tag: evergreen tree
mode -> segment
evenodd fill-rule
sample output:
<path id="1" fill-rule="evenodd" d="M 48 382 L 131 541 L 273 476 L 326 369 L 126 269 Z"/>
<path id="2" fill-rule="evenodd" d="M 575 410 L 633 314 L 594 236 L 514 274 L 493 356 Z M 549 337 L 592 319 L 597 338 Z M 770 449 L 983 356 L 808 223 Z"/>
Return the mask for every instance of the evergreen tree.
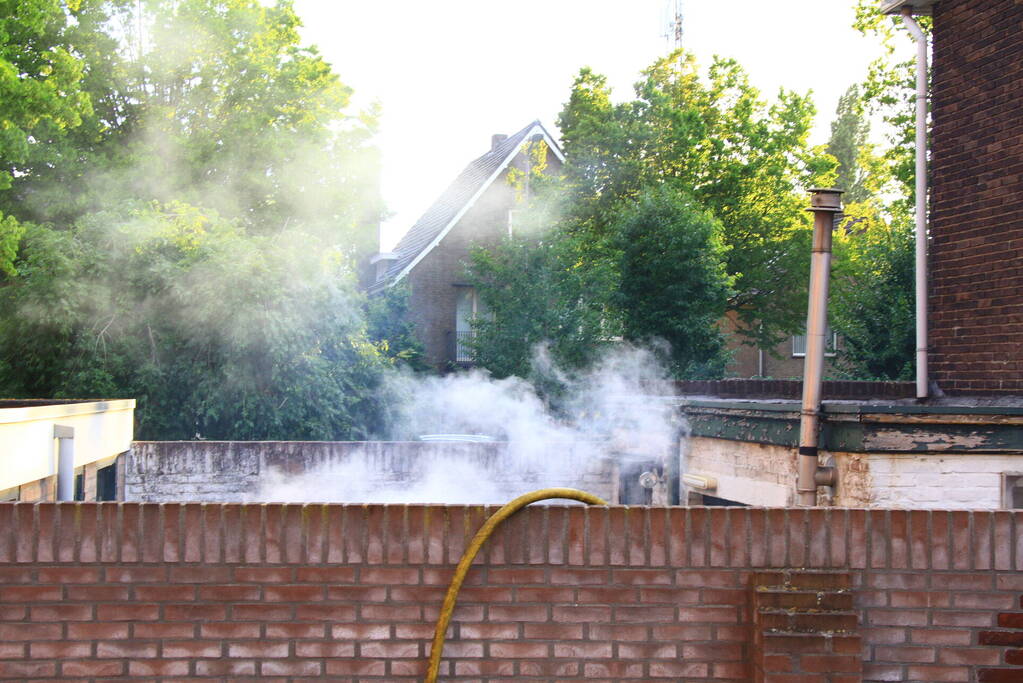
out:
<path id="1" fill-rule="evenodd" d="M 837 187 L 844 190 L 843 201 L 848 203 L 862 202 L 871 196 L 865 181 L 866 170 L 861 161 L 861 155 L 868 150 L 869 123 L 864 114 L 863 105 L 857 85 L 853 85 L 840 98 L 835 119 L 831 125 L 831 135 L 826 151 L 838 160 L 838 172 Z"/>

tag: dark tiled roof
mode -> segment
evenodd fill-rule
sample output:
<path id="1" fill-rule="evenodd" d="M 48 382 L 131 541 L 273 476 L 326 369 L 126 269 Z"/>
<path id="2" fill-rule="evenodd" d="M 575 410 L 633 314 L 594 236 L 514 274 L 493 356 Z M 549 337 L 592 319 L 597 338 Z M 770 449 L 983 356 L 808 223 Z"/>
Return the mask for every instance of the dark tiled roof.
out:
<path id="1" fill-rule="evenodd" d="M 391 282 L 421 254 L 449 225 L 456 216 L 472 199 L 509 157 L 514 155 L 532 129 L 538 126 L 543 130 L 539 121 L 534 121 L 500 143 L 494 148 L 470 163 L 401 239 L 393 251 L 398 256 L 377 286 L 382 286 Z"/>

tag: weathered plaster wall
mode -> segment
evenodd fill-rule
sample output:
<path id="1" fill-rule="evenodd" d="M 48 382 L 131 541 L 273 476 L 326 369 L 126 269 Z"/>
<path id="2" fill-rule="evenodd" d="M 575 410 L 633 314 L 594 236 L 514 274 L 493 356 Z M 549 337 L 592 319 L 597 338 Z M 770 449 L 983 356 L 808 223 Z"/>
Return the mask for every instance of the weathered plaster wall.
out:
<path id="1" fill-rule="evenodd" d="M 822 504 L 849 507 L 887 507 L 971 509 L 995 509 L 1003 507 L 1003 477 L 1023 472 L 1023 412 L 1018 405 L 958 405 L 837 401 L 823 403 L 821 443 L 822 464 L 832 457 L 840 480 L 832 499 L 820 498 Z M 720 486 L 711 495 L 747 504 L 774 506 L 793 505 L 796 474 L 796 449 L 799 437 L 799 402 L 784 400 L 732 400 L 687 398 L 682 405 L 692 432 L 685 469 L 693 473 L 716 477 Z"/>
<path id="2" fill-rule="evenodd" d="M 1014 455 L 975 454 L 848 453 L 823 451 L 822 460 L 833 457 L 838 473 L 839 483 L 832 500 L 821 499 L 822 504 L 844 507 L 872 507 L 966 509 L 998 509 L 1002 507 L 1004 473 L 1023 473 L 1023 457 Z M 695 437 L 690 440 L 685 465 L 686 471 L 716 477 L 719 487 L 710 493 L 715 496 L 755 506 L 791 506 L 795 504 L 796 456 L 793 448 L 777 445 Z"/>
<path id="3" fill-rule="evenodd" d="M 755 443 L 700 437 L 691 437 L 685 451 L 684 471 L 713 476 L 718 482 L 717 490 L 707 492 L 717 497 L 756 506 L 779 507 L 793 505 L 795 474 L 795 457 L 792 449 L 772 444 Z"/>
<path id="4" fill-rule="evenodd" d="M 496 488 L 507 492 L 501 501 L 535 487 L 570 486 L 583 489 L 610 501 L 618 499 L 618 469 L 613 461 L 593 455 L 598 450 L 587 444 L 548 444 L 545 451 L 528 461 L 518 458 L 506 443 L 376 442 L 227 442 L 191 441 L 183 442 L 135 442 L 125 471 L 125 500 L 152 502 L 202 501 L 221 502 L 256 500 L 257 489 L 271 477 L 287 480 L 287 475 L 321 474 L 324 496 L 307 495 L 300 500 L 330 501 L 339 499 L 329 487 L 339 471 L 350 472 L 364 479 L 359 488 L 378 488 L 396 491 L 414 484 L 435 468 L 462 468 L 472 472 L 485 471 Z M 551 458 L 566 466 L 549 467 Z M 465 480 L 463 486 L 473 487 L 473 480 Z M 554 470 L 561 470 L 561 478 L 554 478 Z"/>

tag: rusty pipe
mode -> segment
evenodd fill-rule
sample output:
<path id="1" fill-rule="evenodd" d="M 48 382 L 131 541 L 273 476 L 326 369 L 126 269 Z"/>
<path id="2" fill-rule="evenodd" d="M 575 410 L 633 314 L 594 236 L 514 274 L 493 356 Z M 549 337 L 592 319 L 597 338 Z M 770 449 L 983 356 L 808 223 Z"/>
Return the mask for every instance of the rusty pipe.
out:
<path id="1" fill-rule="evenodd" d="M 813 239 L 806 333 L 806 349 L 804 361 L 803 387 L 797 469 L 797 493 L 799 506 L 812 506 L 816 504 L 819 465 L 818 452 L 820 412 L 827 325 L 827 305 L 832 247 L 832 232 L 836 216 L 842 212 L 840 189 L 811 189 L 811 210 L 814 215 Z"/>

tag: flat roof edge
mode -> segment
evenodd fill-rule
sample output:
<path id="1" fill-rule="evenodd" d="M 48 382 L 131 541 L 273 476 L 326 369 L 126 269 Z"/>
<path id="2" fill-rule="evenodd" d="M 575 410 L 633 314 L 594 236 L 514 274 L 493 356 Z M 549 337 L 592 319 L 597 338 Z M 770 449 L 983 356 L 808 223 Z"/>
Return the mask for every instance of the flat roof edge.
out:
<path id="1" fill-rule="evenodd" d="M 70 399 L 65 401 L 57 400 L 40 400 L 40 405 L 24 405 L 27 401 L 10 400 L 21 405 L 5 408 L 0 399 L 0 424 L 4 424 L 60 418 L 109 412 L 120 412 L 128 410 L 134 410 L 136 403 L 135 399 L 98 399 L 94 400 L 82 399 Z"/>

